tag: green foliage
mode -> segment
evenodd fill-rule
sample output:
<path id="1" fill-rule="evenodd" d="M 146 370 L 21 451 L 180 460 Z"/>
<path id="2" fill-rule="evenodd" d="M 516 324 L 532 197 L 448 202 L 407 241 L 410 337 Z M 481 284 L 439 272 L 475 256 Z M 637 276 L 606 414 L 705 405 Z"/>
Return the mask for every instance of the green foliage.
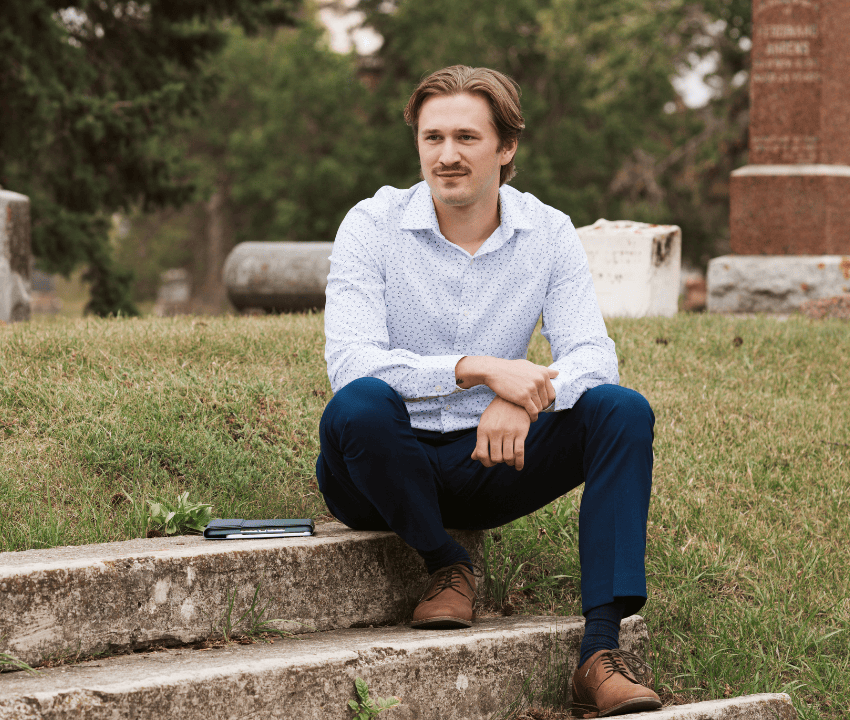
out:
<path id="1" fill-rule="evenodd" d="M 367 89 L 356 79 L 354 59 L 331 52 L 322 42 L 319 28 L 305 23 L 296 31 L 283 30 L 271 35 L 249 38 L 238 32 L 231 33 L 228 45 L 213 67 L 222 78 L 222 89 L 200 134 L 195 127 L 188 138 L 190 150 L 200 149 L 199 159 L 212 164 L 205 173 L 216 187 L 226 187 L 236 240 L 332 240 L 347 209 L 380 187 L 366 112 L 369 100 Z"/>
<path id="2" fill-rule="evenodd" d="M 30 674 L 35 675 L 39 673 L 28 664 L 22 661 L 10 654 L 0 652 L 0 671 L 5 667 L 17 670 L 22 670 Z"/>
<path id="3" fill-rule="evenodd" d="M 119 255 L 140 272 L 143 280 L 136 296 L 152 298 L 162 270 L 180 264 L 197 280 L 210 277 L 215 265 L 224 261 L 208 250 L 210 230 L 207 198 L 220 196 L 224 254 L 239 241 L 299 241 L 332 240 L 347 210 L 386 182 L 368 118 L 372 101 L 369 91 L 357 78 L 355 58 L 330 51 L 319 27 L 305 20 L 297 27 L 249 36 L 237 28 L 229 30 L 226 48 L 209 63 L 209 72 L 220 80 L 219 93 L 205 104 L 201 117 L 188 119 L 169 144 L 170 151 L 188 159 L 198 188 L 195 201 L 178 214 L 163 211 L 154 216 L 133 216 L 130 233 L 119 241 Z"/>
<path id="4" fill-rule="evenodd" d="M 355 681 L 355 688 L 358 700 L 349 700 L 348 706 L 355 713 L 352 720 L 369 720 L 377 715 L 384 710 L 394 707 L 400 704 L 400 700 L 394 697 L 370 699 L 368 687 L 365 681 L 358 677 Z"/>
<path id="5" fill-rule="evenodd" d="M 270 600 L 261 605 L 259 601 L 260 590 L 262 583 L 258 583 L 249 606 L 237 619 L 233 620 L 235 603 L 237 592 L 235 588 L 227 593 L 227 606 L 214 630 L 218 630 L 226 642 L 230 642 L 235 634 L 251 638 L 255 638 L 270 634 L 282 637 L 293 637 L 293 634 L 276 627 L 271 623 L 285 622 L 281 619 L 269 619 L 265 617 Z M 312 626 L 290 620 L 310 630 L 316 630 Z"/>
<path id="6" fill-rule="evenodd" d="M 0 526 L 0 551 L 143 538 L 148 530 L 148 499 L 175 499 L 184 492 L 213 505 L 218 517 L 322 517 L 327 511 L 315 481 L 319 417 L 331 394 L 321 352 L 324 345 L 321 313 L 281 317 L 244 317 L 106 320 L 97 318 L 0 326 L 0 506 L 9 509 Z M 122 490 L 139 500 L 130 504 Z"/>
<path id="7" fill-rule="evenodd" d="M 192 189 L 178 155 L 163 150 L 162 140 L 174 134 L 176 121 L 198 111 L 203 101 L 212 96 L 215 83 L 202 62 L 222 47 L 224 35 L 218 23 L 227 18 L 252 30 L 264 23 L 294 23 L 295 0 L 184 0 L 178 3 L 167 0 L 136 3 L 119 0 L 79 0 L 71 5 L 50 0 L 6 0 L 0 30 L 0 56 L 4 58 L 0 79 L 0 116 L 4 120 L 0 138 L 0 186 L 29 195 L 32 201 L 32 237 L 34 253 L 43 269 L 67 274 L 81 263 L 89 266 L 93 299 L 90 310 L 99 314 L 134 313 L 127 289 L 132 275 L 115 267 L 108 239 L 111 213 L 136 203 L 146 208 L 185 202 Z"/>
<path id="8" fill-rule="evenodd" d="M 526 564 L 525 560 L 521 561 L 505 552 L 499 552 L 493 539 L 493 534 L 489 532 L 485 538 L 484 559 L 484 567 L 485 595 L 499 608 L 503 607 L 508 600 L 514 584 Z M 528 557 L 536 554 L 534 546 L 530 545 L 520 549 L 518 555 L 522 557 Z"/>
<path id="9" fill-rule="evenodd" d="M 538 597 L 549 597 L 561 595 L 567 587 L 578 584 L 579 575 L 572 565 L 577 547 L 577 536 L 575 522 L 577 508 L 571 496 L 552 506 L 549 512 L 542 512 L 520 519 L 509 525 L 490 532 L 485 537 L 485 596 L 498 608 L 503 608 L 509 601 L 512 593 L 532 594 Z M 531 568 L 547 567 L 546 573 L 529 574 Z M 563 546 L 570 547 L 575 540 L 575 548 L 568 554 L 564 553 Z"/>
<path id="10" fill-rule="evenodd" d="M 155 501 L 148 501 L 149 511 L 149 526 L 153 529 L 168 535 L 172 535 L 189 531 L 201 533 L 212 518 L 212 505 L 188 501 L 188 491 L 181 494 L 174 503 L 163 500 Z"/>

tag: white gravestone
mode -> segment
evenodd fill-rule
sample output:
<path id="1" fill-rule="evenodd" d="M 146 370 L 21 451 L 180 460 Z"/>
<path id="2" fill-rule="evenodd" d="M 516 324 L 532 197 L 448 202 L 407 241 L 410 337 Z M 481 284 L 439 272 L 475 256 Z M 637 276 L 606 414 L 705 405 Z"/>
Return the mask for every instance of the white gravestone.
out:
<path id="1" fill-rule="evenodd" d="M 190 313 L 191 287 L 189 272 L 182 268 L 172 268 L 161 273 L 160 278 L 161 283 L 157 293 L 156 302 L 153 309 L 154 316 L 167 317 Z"/>
<path id="2" fill-rule="evenodd" d="M 601 219 L 592 225 L 578 228 L 577 232 L 587 255 L 597 297 L 603 317 L 620 317 L 674 316 L 678 310 L 681 264 L 681 229 L 676 225 L 658 225 L 629 221 L 610 221 Z"/>
<path id="3" fill-rule="evenodd" d="M 30 202 L 27 196 L 0 189 L 0 322 L 11 322 L 29 320 L 31 311 L 31 289 L 30 282 L 31 260 L 30 227 Z"/>

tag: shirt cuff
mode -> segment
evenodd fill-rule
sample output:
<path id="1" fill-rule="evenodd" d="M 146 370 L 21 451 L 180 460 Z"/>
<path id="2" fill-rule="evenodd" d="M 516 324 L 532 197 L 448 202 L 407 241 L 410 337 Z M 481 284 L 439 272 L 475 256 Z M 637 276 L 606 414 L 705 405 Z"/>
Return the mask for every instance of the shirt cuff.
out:
<path id="1" fill-rule="evenodd" d="M 559 375 L 551 381 L 556 393 L 555 400 L 542 412 L 556 412 L 562 410 L 567 409 L 566 405 L 564 401 L 568 396 L 569 388 L 569 382 L 564 371 L 558 368 L 554 368 L 560 370 Z"/>
<path id="2" fill-rule="evenodd" d="M 442 356 L 423 356 L 420 369 L 423 373 L 417 386 L 417 397 L 405 399 L 408 403 L 440 397 L 464 391 L 456 385 L 455 369 L 457 364 L 465 355 L 444 355 Z"/>

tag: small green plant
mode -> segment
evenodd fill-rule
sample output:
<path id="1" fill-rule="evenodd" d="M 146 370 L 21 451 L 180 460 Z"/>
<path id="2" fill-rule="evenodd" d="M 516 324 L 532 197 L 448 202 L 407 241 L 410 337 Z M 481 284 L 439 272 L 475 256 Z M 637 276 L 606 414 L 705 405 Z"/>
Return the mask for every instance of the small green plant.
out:
<path id="1" fill-rule="evenodd" d="M 257 584 L 249 607 L 234 621 L 233 619 L 236 596 L 236 589 L 227 592 L 227 607 L 223 612 L 217 628 L 226 642 L 230 642 L 234 634 L 252 638 L 257 638 L 264 634 L 273 634 L 282 637 L 294 637 L 293 633 L 275 627 L 272 623 L 285 622 L 281 619 L 271 619 L 265 618 L 269 602 L 260 605 L 259 597 L 262 582 Z M 286 621 L 296 623 L 309 630 L 316 630 L 312 626 L 295 621 Z"/>
<path id="2" fill-rule="evenodd" d="M 349 708 L 355 713 L 352 720 L 369 720 L 377 715 L 384 710 L 391 708 L 400 704 L 400 700 L 394 697 L 370 699 L 368 687 L 365 681 L 358 677 L 355 681 L 355 688 L 358 700 L 350 700 L 348 703 Z"/>
<path id="3" fill-rule="evenodd" d="M 0 653 L 0 670 L 7 666 L 11 666 L 13 669 L 22 670 L 34 675 L 38 672 L 28 664 L 9 654 L 5 653 Z"/>
<path id="4" fill-rule="evenodd" d="M 534 710 L 550 709 L 556 711 L 562 711 L 569 708 L 570 700 L 569 686 L 571 678 L 569 671 L 569 655 L 568 644 L 564 642 L 564 636 L 557 628 L 545 641 L 538 656 L 538 661 L 531 670 L 519 676 L 512 677 L 507 684 L 499 701 L 499 709 L 491 716 L 490 720 L 516 720 L 521 717 L 543 717 L 543 712 L 539 716 Z"/>
<path id="5" fill-rule="evenodd" d="M 484 568 L 485 594 L 490 597 L 497 607 L 502 608 L 508 600 L 512 587 L 519 577 L 524 567 L 535 558 L 539 551 L 531 545 L 519 548 L 512 557 L 507 547 L 494 541 L 492 536 L 489 532 L 485 537 Z"/>
<path id="6" fill-rule="evenodd" d="M 190 531 L 201 533 L 212 518 L 212 506 L 207 504 L 190 502 L 188 498 L 189 492 L 184 492 L 173 505 L 165 500 L 149 501 L 148 523 L 149 529 L 160 532 L 166 535 L 173 535 Z"/>

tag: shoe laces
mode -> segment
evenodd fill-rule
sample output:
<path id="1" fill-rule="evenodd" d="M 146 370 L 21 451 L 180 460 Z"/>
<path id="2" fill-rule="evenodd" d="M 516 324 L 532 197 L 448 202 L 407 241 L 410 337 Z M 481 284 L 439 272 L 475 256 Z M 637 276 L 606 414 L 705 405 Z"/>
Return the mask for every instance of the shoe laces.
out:
<path id="1" fill-rule="evenodd" d="M 420 600 L 430 599 L 446 590 L 450 589 L 462 594 L 461 589 L 463 586 L 461 582 L 465 583 L 472 593 L 472 598 L 476 598 L 476 593 L 474 588 L 467 579 L 462 570 L 464 566 L 457 564 L 438 570 L 434 575 L 434 579 Z M 475 566 L 473 566 L 473 576 L 475 573 Z"/>
<path id="2" fill-rule="evenodd" d="M 604 652 L 600 659 L 606 669 L 612 672 L 618 672 L 631 681 L 641 685 L 646 684 L 646 680 L 651 676 L 651 668 L 644 660 L 634 653 L 618 649 L 615 649 Z"/>

